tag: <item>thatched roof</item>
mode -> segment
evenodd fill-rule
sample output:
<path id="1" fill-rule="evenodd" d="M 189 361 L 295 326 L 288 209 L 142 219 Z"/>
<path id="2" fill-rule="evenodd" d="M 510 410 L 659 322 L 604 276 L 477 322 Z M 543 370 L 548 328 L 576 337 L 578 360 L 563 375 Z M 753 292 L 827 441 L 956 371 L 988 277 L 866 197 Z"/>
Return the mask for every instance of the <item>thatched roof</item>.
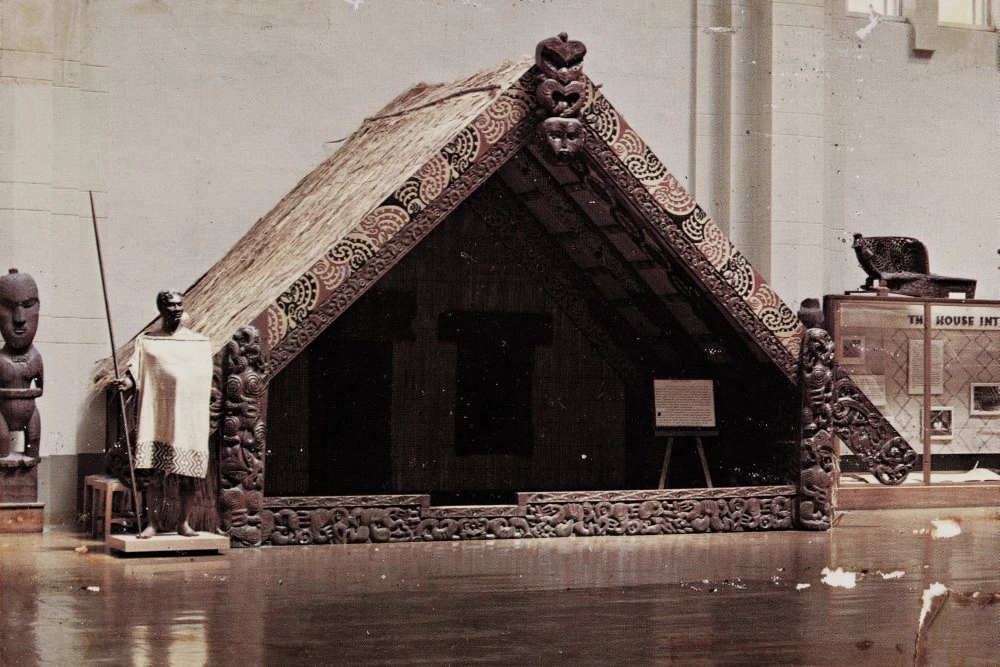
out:
<path id="1" fill-rule="evenodd" d="M 338 150 L 298 183 L 270 212 L 258 221 L 213 267 L 185 292 L 185 306 L 192 319 L 193 327 L 210 338 L 216 351 L 222 349 L 237 327 L 248 324 L 357 225 L 358 221 L 380 204 L 530 69 L 534 59 L 525 58 L 482 71 L 465 79 L 447 84 L 418 84 L 401 94 L 354 132 Z M 96 387 L 103 388 L 114 375 L 110 358 L 101 363 L 95 376 Z M 119 359 L 131 358 L 135 337 L 119 350 Z M 155 320 L 144 331 L 158 326 Z"/>

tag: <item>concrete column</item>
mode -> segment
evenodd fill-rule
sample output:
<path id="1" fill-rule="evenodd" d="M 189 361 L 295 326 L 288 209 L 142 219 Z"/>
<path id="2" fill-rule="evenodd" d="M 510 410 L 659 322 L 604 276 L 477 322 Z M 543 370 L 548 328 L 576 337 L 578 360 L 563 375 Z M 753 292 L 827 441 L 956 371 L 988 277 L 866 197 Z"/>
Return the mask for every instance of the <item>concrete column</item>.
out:
<path id="1" fill-rule="evenodd" d="M 731 25 L 732 16 L 729 0 L 699 0 L 694 24 L 695 62 L 692 69 L 695 74 L 695 107 L 694 170 L 693 196 L 724 231 L 729 231 L 730 215 L 730 138 L 731 56 L 734 31 Z"/>
<path id="2" fill-rule="evenodd" d="M 771 100 L 771 239 L 770 284 L 785 301 L 794 306 L 803 298 L 822 295 L 824 251 L 823 205 L 825 158 L 824 122 L 825 102 L 825 0 L 800 0 L 796 2 L 776 1 L 772 3 Z"/>
<path id="3" fill-rule="evenodd" d="M 771 46 L 772 38 L 771 3 L 748 0 L 732 0 L 731 7 L 732 44 L 731 48 L 730 179 L 730 239 L 766 279 L 770 276 L 771 264 L 771 94 Z"/>

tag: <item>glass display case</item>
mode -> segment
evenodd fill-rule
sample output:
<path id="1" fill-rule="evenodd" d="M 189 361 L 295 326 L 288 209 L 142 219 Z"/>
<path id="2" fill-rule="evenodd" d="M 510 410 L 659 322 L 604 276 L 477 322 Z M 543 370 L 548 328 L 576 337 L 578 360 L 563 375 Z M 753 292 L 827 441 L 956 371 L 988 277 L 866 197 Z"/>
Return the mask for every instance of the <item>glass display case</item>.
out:
<path id="1" fill-rule="evenodd" d="M 913 471 L 904 486 L 921 485 L 940 491 L 961 485 L 966 493 L 939 493 L 931 505 L 995 504 L 1000 495 L 1000 349 L 1000 302 L 962 299 L 929 299 L 889 296 L 827 295 L 824 305 L 827 325 L 836 343 L 836 361 L 920 455 L 919 469 Z M 853 485 L 871 483 L 854 461 L 851 453 L 841 446 L 841 490 L 850 490 Z M 901 506 L 920 506 L 918 502 Z"/>

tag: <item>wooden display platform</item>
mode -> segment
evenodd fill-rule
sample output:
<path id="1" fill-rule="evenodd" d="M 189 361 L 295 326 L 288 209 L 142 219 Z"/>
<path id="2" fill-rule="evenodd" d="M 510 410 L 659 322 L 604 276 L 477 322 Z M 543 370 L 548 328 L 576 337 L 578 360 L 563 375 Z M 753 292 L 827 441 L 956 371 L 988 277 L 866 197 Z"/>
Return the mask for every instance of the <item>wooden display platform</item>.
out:
<path id="1" fill-rule="evenodd" d="M 35 502 L 26 502 L 22 503 L 0 503 L 0 533 L 39 533 L 43 531 L 43 518 L 44 504 Z"/>
<path id="2" fill-rule="evenodd" d="M 200 532 L 196 537 L 186 537 L 173 533 L 161 534 L 145 539 L 140 539 L 135 535 L 112 535 L 107 538 L 106 543 L 111 550 L 131 554 L 143 553 L 148 554 L 171 552 L 198 552 L 211 551 L 226 552 L 230 547 L 230 538 L 205 532 Z"/>
<path id="3" fill-rule="evenodd" d="M 892 486 L 857 484 L 842 484 L 836 492 L 836 510 L 905 509 L 925 509 L 959 507 L 1000 507 L 1000 482 L 968 482 L 950 484 L 945 483 L 928 485 L 908 484 Z"/>

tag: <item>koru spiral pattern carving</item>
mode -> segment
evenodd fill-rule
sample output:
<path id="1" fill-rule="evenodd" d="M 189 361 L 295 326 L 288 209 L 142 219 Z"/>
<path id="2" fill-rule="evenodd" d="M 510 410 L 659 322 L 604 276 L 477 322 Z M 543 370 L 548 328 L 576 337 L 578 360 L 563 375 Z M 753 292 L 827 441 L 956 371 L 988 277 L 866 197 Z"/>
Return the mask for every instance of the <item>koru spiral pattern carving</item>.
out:
<path id="1" fill-rule="evenodd" d="M 262 404 L 266 388 L 265 359 L 262 352 L 260 334 L 254 327 L 244 326 L 237 330 L 223 352 L 223 365 L 222 408 L 219 427 L 221 531 L 230 537 L 233 546 L 259 546 L 262 542 L 261 511 L 264 504 L 264 474 L 266 431 Z"/>
<path id="2" fill-rule="evenodd" d="M 840 367 L 835 367 L 833 375 L 835 399 L 832 408 L 832 420 L 834 432 L 857 456 L 881 484 L 894 485 L 902 483 L 917 462 L 917 453 L 854 383 L 846 372 Z"/>

